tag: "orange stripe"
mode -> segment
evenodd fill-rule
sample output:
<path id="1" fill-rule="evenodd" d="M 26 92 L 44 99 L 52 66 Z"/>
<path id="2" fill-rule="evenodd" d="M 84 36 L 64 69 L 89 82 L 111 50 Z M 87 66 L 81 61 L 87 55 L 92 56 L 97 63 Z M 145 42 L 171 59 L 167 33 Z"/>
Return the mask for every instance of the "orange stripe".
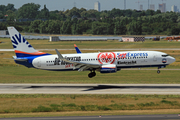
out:
<path id="1" fill-rule="evenodd" d="M 15 53 L 20 53 L 33 55 L 38 55 L 47 54 L 43 52 L 41 52 L 37 51 L 39 52 L 29 53 L 21 51 L 15 50 Z"/>
<path id="2" fill-rule="evenodd" d="M 74 46 L 75 47 L 77 47 L 75 43 Z"/>

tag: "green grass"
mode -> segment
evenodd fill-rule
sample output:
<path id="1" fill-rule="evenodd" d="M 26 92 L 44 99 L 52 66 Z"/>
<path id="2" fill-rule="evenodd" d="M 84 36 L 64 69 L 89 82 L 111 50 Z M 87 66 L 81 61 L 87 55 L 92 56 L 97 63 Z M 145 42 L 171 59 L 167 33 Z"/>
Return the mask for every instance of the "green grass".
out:
<path id="1" fill-rule="evenodd" d="M 0 94 L 0 105 L 1 103 L 0 112 L 0 118 L 19 117 L 31 117 L 64 116 L 75 116 L 104 115 L 126 115 L 159 114 L 178 114 L 180 109 L 180 95 L 124 95 L 74 95 L 46 94 Z"/>
<path id="2" fill-rule="evenodd" d="M 167 84 L 180 84 L 179 77 L 179 70 L 162 70 L 160 74 L 156 74 L 156 70 L 142 70 L 144 69 L 138 70 L 125 70 L 119 71 L 116 73 L 105 74 L 97 73 L 97 76 L 91 79 L 87 76 L 89 72 L 89 71 L 82 72 L 74 71 L 68 71 L 70 72 L 62 71 L 49 71 L 36 69 L 32 68 L 28 68 L 21 66 L 0 66 L 0 83 L 102 83 L 100 84 L 108 83 L 117 84 L 115 83 L 124 84 L 158 84 L 162 83 Z"/>
<path id="3" fill-rule="evenodd" d="M 119 42 L 118 40 L 98 41 L 66 41 L 54 42 L 50 42 L 47 40 L 28 40 L 29 43 L 36 49 L 56 49 L 54 48 L 61 49 L 74 49 L 74 48 L 73 44 L 77 44 L 77 46 L 81 49 L 124 49 L 122 48 L 126 49 L 137 48 L 137 49 L 146 48 L 179 48 L 180 44 L 180 42 L 170 42 L 162 40 L 160 41 L 156 41 L 146 40 L 146 41 L 142 43 L 143 42 Z M 11 40 L 7 38 L 0 38 L 0 41 L 4 43 L 1 43 L 0 45 L 0 49 L 10 49 L 14 48 L 12 46 Z"/>
<path id="4" fill-rule="evenodd" d="M 107 111 L 110 113 L 114 111 L 129 110 L 129 112 L 132 112 L 132 110 L 152 110 L 150 113 L 155 110 L 176 109 L 180 109 L 180 96 L 178 95 L 61 95 L 45 94 L 47 95 L 39 94 L 24 95 L 20 94 L 13 95 L 7 94 L 9 95 L 3 94 L 5 95 L 0 95 L 0 102 L 1 106 L 0 111 L 0 118 L 3 114 L 18 113 L 29 113 L 58 112 L 72 112 L 76 111 L 80 113 L 83 111 L 97 111 L 95 112 L 102 111 Z M 73 99 L 71 99 L 75 96 L 77 98 Z M 139 100 L 134 99 L 139 97 Z"/>

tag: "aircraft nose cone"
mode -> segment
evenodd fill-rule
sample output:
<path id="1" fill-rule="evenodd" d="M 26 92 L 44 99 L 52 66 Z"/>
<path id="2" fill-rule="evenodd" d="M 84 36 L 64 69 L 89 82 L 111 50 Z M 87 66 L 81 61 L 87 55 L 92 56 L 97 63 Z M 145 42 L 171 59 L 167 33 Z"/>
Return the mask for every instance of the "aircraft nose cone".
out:
<path id="1" fill-rule="evenodd" d="M 171 57 L 170 62 L 172 63 L 176 61 L 177 60 L 173 57 Z"/>

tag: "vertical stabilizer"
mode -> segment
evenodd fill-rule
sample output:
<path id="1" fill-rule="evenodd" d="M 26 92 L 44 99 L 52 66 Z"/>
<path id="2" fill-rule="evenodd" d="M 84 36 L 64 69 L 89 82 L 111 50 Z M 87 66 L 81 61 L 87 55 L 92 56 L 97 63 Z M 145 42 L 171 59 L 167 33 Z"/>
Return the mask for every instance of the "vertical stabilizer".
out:
<path id="1" fill-rule="evenodd" d="M 14 51 L 15 51 L 17 57 L 25 57 L 32 56 L 43 55 L 47 53 L 39 52 L 39 51 L 34 49 L 22 35 L 13 27 L 8 27 L 8 29 L 12 43 L 13 47 L 14 47 Z"/>

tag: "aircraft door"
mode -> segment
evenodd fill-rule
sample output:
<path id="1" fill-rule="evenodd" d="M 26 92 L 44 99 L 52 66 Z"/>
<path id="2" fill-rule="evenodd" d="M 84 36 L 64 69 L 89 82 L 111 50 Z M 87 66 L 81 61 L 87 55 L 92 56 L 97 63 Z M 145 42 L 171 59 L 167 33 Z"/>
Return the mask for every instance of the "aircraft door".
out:
<path id="1" fill-rule="evenodd" d="M 37 67 L 41 67 L 41 59 L 39 59 L 37 63 Z"/>
<path id="2" fill-rule="evenodd" d="M 153 59 L 154 62 L 157 61 L 157 58 L 156 54 L 154 54 Z"/>

